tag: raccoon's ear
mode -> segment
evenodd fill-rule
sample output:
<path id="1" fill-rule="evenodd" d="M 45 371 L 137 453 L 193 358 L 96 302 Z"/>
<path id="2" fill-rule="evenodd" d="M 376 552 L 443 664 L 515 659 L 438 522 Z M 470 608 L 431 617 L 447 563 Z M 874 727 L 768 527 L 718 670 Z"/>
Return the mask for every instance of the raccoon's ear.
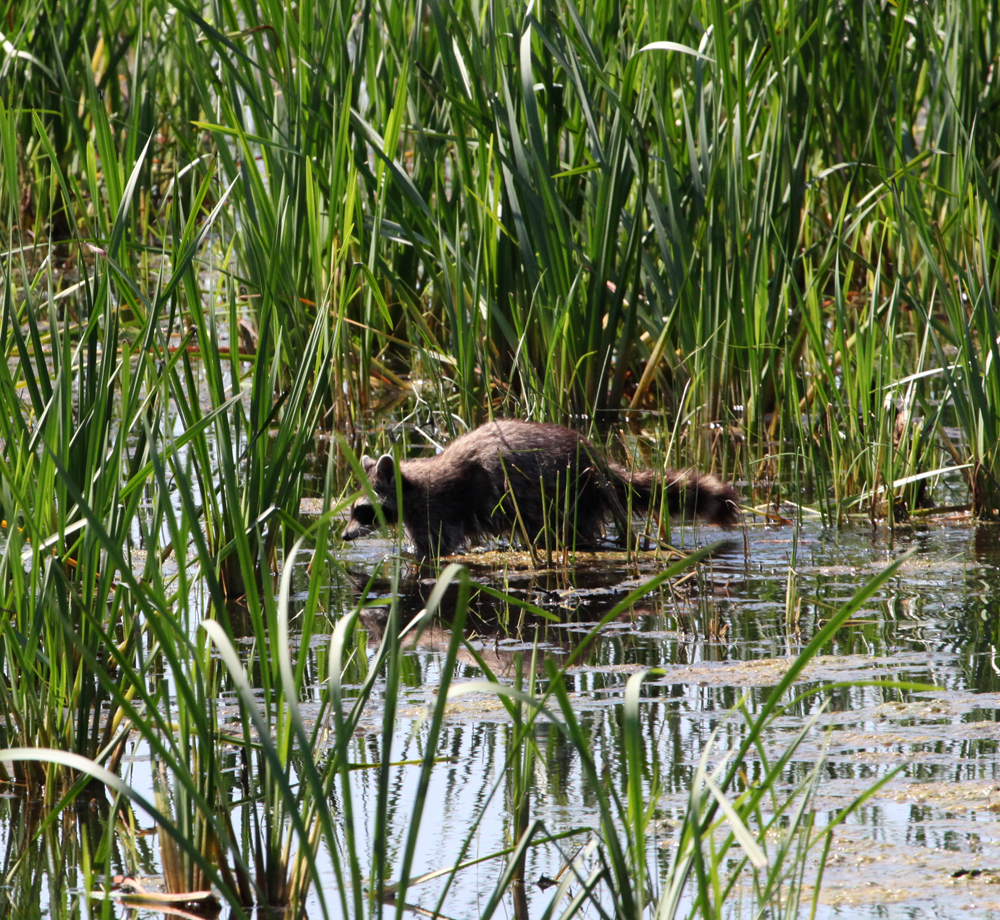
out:
<path id="1" fill-rule="evenodd" d="M 376 465 L 375 461 L 368 455 L 363 455 L 360 460 L 361 465 L 363 470 L 366 474 L 370 474 L 371 469 Z"/>
<path id="2" fill-rule="evenodd" d="M 378 460 L 375 466 L 375 474 L 374 481 L 382 482 L 389 484 L 394 481 L 395 473 L 395 464 L 393 458 L 390 454 L 383 454 Z"/>

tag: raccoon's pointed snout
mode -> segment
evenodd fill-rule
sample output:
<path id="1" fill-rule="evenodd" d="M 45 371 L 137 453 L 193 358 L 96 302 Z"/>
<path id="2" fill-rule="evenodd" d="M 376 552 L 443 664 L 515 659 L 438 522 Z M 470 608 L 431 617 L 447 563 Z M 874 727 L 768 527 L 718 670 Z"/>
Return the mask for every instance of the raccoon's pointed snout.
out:
<path id="1" fill-rule="evenodd" d="M 340 538 L 345 541 L 352 541 L 365 535 L 366 532 L 353 518 L 348 521 L 343 530 Z"/>
<path id="2" fill-rule="evenodd" d="M 351 541 L 359 538 L 365 535 L 365 532 L 353 521 L 348 521 L 348 522 L 341 534 L 341 539 L 345 541 Z"/>
<path id="3" fill-rule="evenodd" d="M 375 510 L 367 500 L 362 498 L 352 506 L 350 516 L 341 536 L 344 541 L 351 541 L 366 536 L 375 530 L 376 522 Z"/>

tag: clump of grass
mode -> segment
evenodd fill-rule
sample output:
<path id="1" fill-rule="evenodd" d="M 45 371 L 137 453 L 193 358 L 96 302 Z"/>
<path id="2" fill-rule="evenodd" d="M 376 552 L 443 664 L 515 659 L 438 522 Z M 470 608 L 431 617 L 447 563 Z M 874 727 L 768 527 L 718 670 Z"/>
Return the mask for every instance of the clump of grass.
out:
<path id="1" fill-rule="evenodd" d="M 966 436 L 975 508 L 988 515 L 996 472 L 987 421 L 997 415 L 987 356 L 996 192 L 989 139 L 975 124 L 996 103 L 988 40 L 999 28 L 989 3 L 946 0 L 870 12 L 767 0 L 754 10 L 708 6 L 694 17 L 675 10 L 558 3 L 539 13 L 514 0 L 498 0 L 482 18 L 459 3 L 357 10 L 321 0 L 296 19 L 279 3 L 245 1 L 211 10 L 153 4 L 143 18 L 126 6 L 102 20 L 88 7 L 71 16 L 38 0 L 12 12 L 3 159 L 7 226 L 33 230 L 12 251 L 89 261 L 85 240 L 112 253 L 114 287 L 128 309 L 118 326 L 89 327 L 101 340 L 139 334 L 150 308 L 175 333 L 190 318 L 208 355 L 220 344 L 214 324 L 248 316 L 262 333 L 265 363 L 246 437 L 254 465 L 263 449 L 254 426 L 272 412 L 264 384 L 310 403 L 302 424 L 356 425 L 371 408 L 405 397 L 474 425 L 492 412 L 562 420 L 579 415 L 606 422 L 625 409 L 658 408 L 675 421 L 685 461 L 720 465 L 772 498 L 807 461 L 819 508 L 834 521 L 857 511 L 889 519 L 918 501 L 910 485 L 943 465 L 935 425 L 901 451 L 892 436 L 893 394 L 931 420 L 943 398 L 953 398 Z M 224 511 L 218 547 L 249 563 L 238 534 L 267 507 L 246 494 L 247 514 Z M 205 371 L 217 406 L 223 389 L 217 373 Z M 953 366 L 946 393 L 930 372 Z M 216 265 L 206 287 L 194 267 Z M 277 485 L 250 471 L 248 484 Z"/>
<path id="2" fill-rule="evenodd" d="M 407 410 L 472 425 L 490 413 L 604 424 L 624 412 L 661 411 L 660 438 L 681 456 L 746 479 L 762 500 L 802 487 L 829 522 L 856 512 L 890 520 L 919 503 L 908 487 L 942 471 L 942 455 L 967 468 L 973 511 L 994 518 L 1000 505 L 996 259 L 1000 218 L 989 121 L 1000 83 L 989 79 L 1000 23 L 984 0 L 833 7 L 821 0 L 683 9 L 673 5 L 458 3 L 363 5 L 319 1 L 294 11 L 284 3 L 70 5 L 34 0 L 8 9 L 0 93 L 0 503 L 7 526 L 0 556 L 0 697 L 6 769 L 33 795 L 68 803 L 91 776 L 138 803 L 119 775 L 129 730 L 141 731 L 157 763 L 160 802 L 139 802 L 177 844 L 178 888 L 214 883 L 231 904 L 297 902 L 315 877 L 317 846 L 334 853 L 343 914 L 373 912 L 391 883 L 403 901 L 420 818 L 392 866 L 386 836 L 376 839 L 367 876 L 351 817 L 339 825 L 329 811 L 330 788 L 347 789 L 349 737 L 376 679 L 385 679 L 394 705 L 400 681 L 399 620 L 366 671 L 349 616 L 335 634 L 323 701 L 332 722 L 330 756 L 294 709 L 306 678 L 287 647 L 288 589 L 272 577 L 299 539 L 315 540 L 316 556 L 302 615 L 307 636 L 323 606 L 324 578 L 339 568 L 325 547 L 332 511 L 309 528 L 298 519 L 303 465 L 317 427 L 363 426 L 372 408 L 410 399 Z M 625 801 L 602 802 L 602 866 L 579 890 L 630 915 L 644 910 L 652 877 L 638 838 L 615 840 L 618 824 L 642 826 L 638 785 L 629 786 Z M 221 771 L 213 701 L 224 682 L 211 649 L 221 649 L 246 718 L 236 744 L 274 822 Z M 732 804 L 732 779 L 703 772 L 696 787 L 676 881 L 684 891 L 719 809 Z M 497 694 L 517 702 L 512 798 L 522 798 L 536 754 L 522 736 L 539 711 L 537 686 Z M 264 691 L 254 698 L 234 649 L 226 601 L 245 593 Z M 586 755 L 557 673 L 548 674 L 561 731 Z M 517 812 L 511 874 L 538 832 L 528 812 Z M 249 855 L 225 818 L 238 801 L 254 844 Z M 232 341 L 242 320 L 259 332 L 255 355 L 240 355 Z M 335 507 L 339 475 L 330 456 L 323 508 Z M 345 669 L 365 672 L 357 702 L 344 696 Z M 940 420 L 952 410 L 964 442 L 942 439 Z M 625 737 L 631 784 L 641 752 Z M 424 790 L 436 756 L 431 743 L 419 777 Z M 376 814 L 390 815 L 384 790 Z"/>
<path id="3" fill-rule="evenodd" d="M 672 916 L 687 902 L 718 910 L 737 892 L 736 875 L 749 866 L 755 901 L 763 906 L 798 894 L 804 860 L 827 845 L 834 824 L 815 830 L 809 819 L 810 779 L 784 799 L 775 790 L 808 725 L 773 764 L 760 743 L 803 667 L 898 566 L 898 562 L 870 582 L 819 631 L 745 729 L 740 749 L 711 771 L 706 758 L 695 777 L 689 811 L 681 830 L 670 875 L 661 878 L 646 851 L 659 787 L 642 742 L 641 689 L 646 673 L 631 677 L 624 696 L 622 736 L 623 786 L 603 782 L 567 689 L 567 676 L 588 644 L 580 643 L 560 669 L 547 662 L 543 684 L 535 676 L 511 686 L 499 683 L 480 660 L 488 679 L 451 688 L 472 586 L 467 570 L 452 564 L 442 574 L 417 623 L 402 627 L 396 587 L 381 641 L 351 699 L 343 686 L 352 656 L 366 651 L 353 645 L 358 609 L 340 620 L 330 640 L 327 674 L 310 724 L 299 709 L 309 671 L 290 643 L 292 575 L 300 549 L 296 546 L 286 559 L 278 596 L 264 598 L 264 618 L 255 623 L 257 690 L 222 621 L 204 620 L 193 642 L 188 616 L 171 617 L 143 603 L 158 651 L 169 668 L 173 696 L 151 694 L 123 651 L 115 651 L 113 669 L 88 656 L 88 666 L 155 755 L 157 798 L 151 802 L 93 759 L 52 749 L 16 748 L 0 753 L 0 763 L 54 763 L 95 779 L 152 816 L 162 837 L 163 864 L 178 895 L 196 892 L 210 884 L 238 911 L 249 905 L 296 905 L 313 889 L 322 914 L 332 911 L 325 892 L 312 888 L 321 858 L 332 859 L 342 915 L 376 914 L 382 897 L 413 900 L 428 877 L 411 877 L 429 781 L 437 765 L 448 700 L 458 693 L 490 692 L 510 711 L 509 770 L 500 771 L 494 793 L 506 791 L 513 809 L 510 848 L 489 857 L 503 865 L 483 915 L 489 916 L 515 891 L 525 907 L 524 856 L 531 847 L 555 844 L 566 833 L 531 820 L 530 801 L 540 751 L 535 740 L 538 720 L 545 717 L 565 739 L 583 770 L 600 816 L 589 858 L 566 857 L 566 873 L 551 902 L 554 909 L 572 885 L 578 892 L 568 908 L 571 915 L 589 905 L 625 916 L 640 916 L 655 908 L 659 915 Z M 428 710 L 413 807 L 405 825 L 397 827 L 388 794 L 397 768 L 386 758 L 380 763 L 373 839 L 366 850 L 353 803 L 351 743 L 378 681 L 383 707 L 382 749 L 389 752 L 403 686 L 401 637 L 431 621 L 452 581 L 459 589 L 437 698 Z M 592 637 L 644 595 L 709 555 L 709 547 L 671 566 L 623 599 L 591 632 Z M 325 567 L 314 558 L 302 611 L 302 648 L 309 646 L 325 579 Z M 219 735 L 213 701 L 227 683 L 235 690 L 241 713 L 241 735 Z M 447 871 L 436 909 L 446 909 L 447 895 L 482 858 L 469 861 L 465 850 Z M 753 750 L 763 760 L 765 780 L 738 791 L 739 765 Z M 232 744 L 239 750 L 243 780 L 237 786 L 219 767 Z M 474 841 L 492 794 L 469 819 L 466 848 Z M 137 690 L 143 709 L 114 680 L 119 669 Z M 245 832 L 236 835 L 229 815 L 237 808 Z M 192 593 L 185 591 L 174 600 L 183 615 Z M 81 781 L 58 804 L 68 805 L 83 788 Z M 101 866 L 94 864 L 88 885 L 100 883 Z M 734 875 L 728 857 L 736 847 L 740 853 Z M 223 658 L 221 672 L 205 637 Z M 769 817 L 763 817 L 763 797 L 771 797 Z M 332 512 L 321 516 L 315 528 L 326 527 Z M 183 523 L 170 528 L 182 537 Z"/>

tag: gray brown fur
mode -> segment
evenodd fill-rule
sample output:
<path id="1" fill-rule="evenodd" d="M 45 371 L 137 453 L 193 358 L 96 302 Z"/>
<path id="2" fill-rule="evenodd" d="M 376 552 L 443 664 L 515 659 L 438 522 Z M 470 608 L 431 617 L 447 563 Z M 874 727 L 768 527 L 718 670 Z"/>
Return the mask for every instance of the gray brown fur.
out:
<path id="1" fill-rule="evenodd" d="M 608 519 L 623 520 L 627 507 L 639 515 L 660 510 L 662 487 L 669 513 L 701 518 L 726 528 L 735 525 L 741 516 L 737 491 L 715 477 L 691 471 L 630 471 L 608 460 L 580 434 L 562 426 L 513 420 L 497 420 L 483 425 L 451 442 L 437 457 L 400 461 L 402 512 L 398 509 L 393 457 L 384 454 L 378 461 L 363 456 L 362 464 L 388 524 L 401 519 L 418 558 L 425 559 L 452 554 L 463 544 L 497 536 L 527 533 L 529 539 L 543 542 L 546 525 L 558 541 L 565 533 L 574 546 L 594 545 L 601 537 Z M 356 500 L 342 538 L 349 541 L 370 533 L 379 523 L 370 498 Z"/>

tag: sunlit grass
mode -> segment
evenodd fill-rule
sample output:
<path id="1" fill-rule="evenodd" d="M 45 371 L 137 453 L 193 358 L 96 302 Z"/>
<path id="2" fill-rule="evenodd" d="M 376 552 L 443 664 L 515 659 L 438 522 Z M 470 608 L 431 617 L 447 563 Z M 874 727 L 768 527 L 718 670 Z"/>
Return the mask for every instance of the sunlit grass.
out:
<path id="1" fill-rule="evenodd" d="M 512 0 L 497 0 L 481 10 L 461 3 L 392 4 L 358 17 L 352 4 L 310 4 L 308 28 L 282 4 L 242 2 L 213 10 L 152 4 L 141 21 L 125 6 L 101 22 L 52 14 L 68 32 L 13 60 L 3 121 L 5 198 L 12 236 L 9 282 L 37 290 L 66 284 L 52 269 L 31 275 L 51 233 L 88 274 L 94 245 L 110 257 L 108 291 L 130 305 L 119 334 L 138 335 L 150 310 L 174 334 L 194 323 L 204 355 L 216 348 L 215 325 L 245 316 L 257 325 L 271 376 L 258 374 L 251 442 L 278 392 L 316 401 L 303 418 L 343 427 L 407 391 L 427 413 L 454 414 L 471 427 L 491 413 L 615 424 L 626 407 L 658 409 L 678 420 L 683 462 L 720 466 L 764 491 L 808 459 L 818 507 L 835 521 L 848 512 L 884 518 L 913 507 L 913 490 L 895 484 L 943 467 L 954 451 L 967 463 L 976 511 L 990 515 L 996 468 L 988 419 L 995 414 L 995 361 L 985 361 L 997 234 L 995 151 L 974 116 L 999 90 L 981 80 L 998 27 L 989 4 L 948 1 L 873 10 L 769 2 L 728 10 L 711 4 L 622 11 L 614 4 L 556 5 L 537 15 Z M 964 442 L 945 445 L 935 423 L 903 452 L 891 440 L 896 410 L 928 420 L 952 399 Z M 250 560 L 235 520 L 218 535 L 244 568 Z M 17 36 L 45 21 L 42 0 L 17 9 Z M 58 86 L 44 106 L 31 76 L 41 74 Z M 955 364 L 948 386 L 924 372 Z M 218 374 L 205 368 L 216 404 L 224 391 Z M 251 474 L 251 491 L 270 482 Z"/>
<path id="2" fill-rule="evenodd" d="M 383 746 L 388 751 L 401 676 L 396 606 L 378 654 L 366 658 L 352 613 L 335 628 L 322 703 L 329 733 L 305 729 L 295 705 L 303 693 L 304 664 L 289 657 L 287 573 L 303 539 L 315 554 L 296 628 L 305 644 L 315 635 L 340 564 L 329 537 L 351 467 L 345 445 L 391 412 L 393 422 L 436 422 L 444 439 L 495 414 L 571 422 L 609 445 L 630 421 L 636 461 L 708 468 L 748 484 L 748 503 L 805 503 L 833 525 L 855 515 L 893 525 L 920 510 L 938 476 L 964 476 L 973 513 L 1000 516 L 997 148 L 991 126 L 1000 86 L 991 75 L 1000 32 L 994 4 L 965 0 L 874 4 L 554 3 L 541 7 L 511 0 L 373 4 L 252 2 L 78 5 L 32 0 L 5 9 L 0 95 L 0 497 L 5 527 L 0 558 L 2 746 L 60 752 L 8 760 L 9 777 L 50 804 L 76 796 L 100 767 L 120 783 L 128 733 L 137 730 L 153 752 L 160 826 L 175 843 L 168 862 L 178 890 L 213 884 L 232 905 L 297 903 L 315 882 L 317 847 L 332 854 L 342 915 L 377 914 L 384 891 L 405 897 L 420 810 L 394 863 L 382 837 L 363 855 L 353 834 L 347 745 L 376 679 L 388 688 Z M 608 872 L 570 878 L 579 898 L 638 916 L 658 884 L 641 840 L 649 809 L 635 775 L 644 755 L 631 727 L 639 690 L 631 686 L 622 739 L 631 774 L 625 802 L 605 797 L 598 844 Z M 499 906 L 539 831 L 522 802 L 538 757 L 528 733 L 542 698 L 584 760 L 587 748 L 554 672 L 544 690 L 531 681 L 499 695 L 510 704 L 512 841 L 491 907 Z M 664 888 L 677 906 L 730 787 L 701 773 L 692 791 L 689 847 Z M 238 687 L 245 728 L 235 745 L 252 780 L 241 786 L 218 767 L 220 741 L 214 703 L 225 680 Z M 337 431 L 324 473 L 322 514 L 310 525 L 298 518 L 305 466 L 321 429 Z M 96 875 L 111 862 L 102 836 L 64 845 L 46 827 L 44 839 Z M 244 596 L 255 658 L 238 659 L 227 603 Z M 380 764 L 377 818 L 388 822 L 390 764 Z M 252 354 L 236 348 L 241 321 L 257 333 Z M 559 553 L 559 533 L 546 533 L 538 565 Z M 363 687 L 356 703 L 342 693 L 346 672 Z M 772 876 L 755 881 L 762 905 L 775 893 Z M 348 796 L 335 817 L 327 804 L 333 786 Z M 247 839 L 237 839 L 228 810 L 239 808 Z M 420 774 L 425 787 L 437 753 L 430 744 Z M 466 593 L 469 575 L 449 571 Z"/>

